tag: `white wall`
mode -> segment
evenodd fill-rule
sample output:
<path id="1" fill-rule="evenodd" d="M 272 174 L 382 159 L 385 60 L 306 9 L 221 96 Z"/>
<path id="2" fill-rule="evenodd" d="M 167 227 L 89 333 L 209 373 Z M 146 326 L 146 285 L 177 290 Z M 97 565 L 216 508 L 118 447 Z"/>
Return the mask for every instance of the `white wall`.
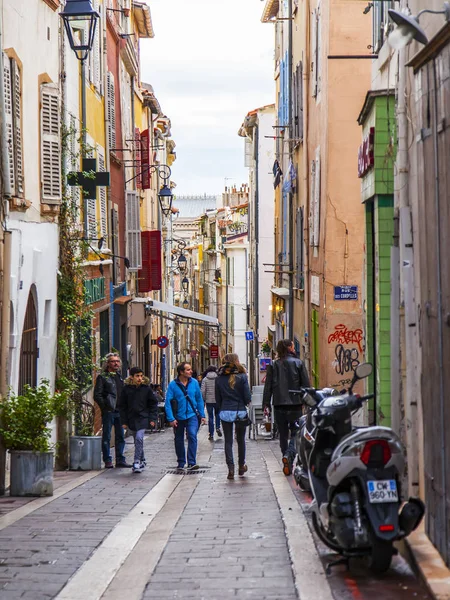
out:
<path id="1" fill-rule="evenodd" d="M 247 287 L 248 281 L 246 267 L 247 255 L 248 249 L 247 245 L 239 244 L 239 246 L 227 246 L 227 257 L 234 261 L 234 278 L 228 288 L 228 306 L 234 306 L 234 334 L 230 341 L 233 345 L 234 352 L 239 355 L 241 362 L 245 363 L 247 360 L 247 343 L 245 337 L 246 325 Z"/>
<path id="2" fill-rule="evenodd" d="M 38 379 L 47 378 L 53 386 L 55 372 L 57 317 L 57 274 L 59 249 L 58 226 L 48 218 L 41 216 L 40 155 L 40 84 L 39 77 L 45 75 L 59 86 L 59 42 L 58 37 L 60 16 L 41 0 L 3 0 L 3 49 L 13 49 L 22 65 L 22 137 L 25 199 L 32 204 L 25 212 L 11 212 L 6 221 L 6 229 L 12 232 L 11 265 L 11 307 L 12 321 L 10 327 L 9 383 L 16 392 L 18 387 L 20 354 L 24 318 L 30 291 L 35 285 L 35 297 L 38 325 L 38 346 L 40 351 L 38 362 Z"/>

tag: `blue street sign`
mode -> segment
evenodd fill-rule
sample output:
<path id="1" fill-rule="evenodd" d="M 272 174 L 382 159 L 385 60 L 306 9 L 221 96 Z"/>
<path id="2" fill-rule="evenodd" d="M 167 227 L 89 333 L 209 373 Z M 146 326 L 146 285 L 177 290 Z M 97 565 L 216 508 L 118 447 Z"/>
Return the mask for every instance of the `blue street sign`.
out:
<path id="1" fill-rule="evenodd" d="M 254 335 L 253 331 L 247 331 L 246 330 L 245 335 L 247 341 L 251 341 L 254 340 Z"/>
<path id="2" fill-rule="evenodd" d="M 358 286 L 334 286 L 334 300 L 358 300 Z"/>

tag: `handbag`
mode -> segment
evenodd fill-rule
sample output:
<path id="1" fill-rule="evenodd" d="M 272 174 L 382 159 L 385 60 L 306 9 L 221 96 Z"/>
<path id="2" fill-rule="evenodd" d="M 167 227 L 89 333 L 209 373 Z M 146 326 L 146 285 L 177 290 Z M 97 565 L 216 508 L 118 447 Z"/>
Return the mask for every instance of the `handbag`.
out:
<path id="1" fill-rule="evenodd" d="M 238 413 L 243 411 L 236 410 L 236 417 L 235 422 L 243 425 L 246 427 L 250 426 L 253 422 L 251 419 L 248 407 L 249 406 L 245 406 L 245 408 L 246 416 L 242 418 L 239 418 Z"/>

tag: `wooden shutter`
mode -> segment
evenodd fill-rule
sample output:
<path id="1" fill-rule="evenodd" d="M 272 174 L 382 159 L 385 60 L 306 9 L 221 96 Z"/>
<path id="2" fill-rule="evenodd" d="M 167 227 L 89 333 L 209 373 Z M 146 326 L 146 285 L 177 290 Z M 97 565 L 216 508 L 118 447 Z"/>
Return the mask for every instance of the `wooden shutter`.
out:
<path id="1" fill-rule="evenodd" d="M 107 74 L 107 116 L 109 124 L 108 129 L 108 133 L 109 149 L 113 151 L 116 147 L 116 125 L 115 102 L 115 85 L 113 73 L 109 72 Z"/>
<path id="2" fill-rule="evenodd" d="M 318 35 L 317 26 L 317 12 L 315 9 L 311 14 L 311 47 L 310 51 L 311 63 L 311 93 L 314 98 L 317 94 L 317 47 L 318 42 L 317 39 Z"/>
<path id="3" fill-rule="evenodd" d="M 296 82 L 296 96 L 294 101 L 296 106 L 295 117 L 295 124 L 296 132 L 295 137 L 299 139 L 299 140 L 303 140 L 303 66 L 302 62 L 299 62 L 296 68 L 295 74 Z"/>
<path id="4" fill-rule="evenodd" d="M 23 197 L 24 195 L 23 151 L 21 122 L 22 118 L 21 101 L 21 72 L 17 63 L 15 60 L 11 60 L 11 65 L 12 69 L 11 73 L 12 77 L 11 77 L 13 96 L 13 119 L 14 141 L 15 178 L 15 193 L 17 197 Z"/>
<path id="5" fill-rule="evenodd" d="M 56 86 L 49 84 L 45 84 L 41 86 L 41 186 L 42 192 L 41 196 L 44 203 L 58 203 L 61 199 L 61 159 L 60 136 L 60 119 L 59 92 Z"/>
<path id="6" fill-rule="evenodd" d="M 105 186 L 101 186 L 97 188 L 99 191 L 100 224 L 100 235 L 106 239 L 108 234 L 107 215 L 107 190 Z M 104 149 L 100 146 L 97 146 L 98 168 L 99 172 L 105 172 L 106 170 Z"/>
<path id="7" fill-rule="evenodd" d="M 15 177 L 14 154 L 14 131 L 13 102 L 13 98 L 11 70 L 11 59 L 5 54 L 3 54 L 3 66 L 4 88 L 4 93 L 6 138 L 7 150 L 7 167 L 6 188 L 5 192 L 9 195 L 13 195 L 15 192 Z"/>
<path id="8" fill-rule="evenodd" d="M 161 231 L 157 230 L 153 231 L 145 231 L 141 233 L 142 253 L 142 269 L 139 270 L 138 277 L 138 288 L 139 292 L 144 292 L 161 290 L 162 286 L 162 263 L 161 256 L 162 246 Z"/>
<path id="9" fill-rule="evenodd" d="M 134 145 L 135 163 L 135 171 L 136 185 L 136 189 L 142 189 L 142 180 L 143 176 L 142 171 L 142 164 L 141 141 L 141 134 L 139 128 L 135 127 L 135 141 Z"/>
<path id="10" fill-rule="evenodd" d="M 304 288 L 304 225 L 303 219 L 304 219 L 303 207 L 297 208 L 296 219 L 296 286 L 299 290 Z"/>
<path id="11" fill-rule="evenodd" d="M 127 191 L 126 196 L 127 233 L 127 256 L 130 262 L 129 271 L 136 271 L 142 267 L 141 252 L 141 240 L 140 221 L 139 198 L 136 192 L 131 191 Z"/>

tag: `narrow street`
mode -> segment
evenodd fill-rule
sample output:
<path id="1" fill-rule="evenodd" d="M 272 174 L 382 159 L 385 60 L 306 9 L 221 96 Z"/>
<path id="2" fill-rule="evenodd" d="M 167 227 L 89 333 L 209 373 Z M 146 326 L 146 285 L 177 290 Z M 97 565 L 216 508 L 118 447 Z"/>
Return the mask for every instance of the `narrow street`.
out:
<path id="1" fill-rule="evenodd" d="M 85 473 L 65 473 L 56 487 L 54 497 L 27 501 L 5 497 L 0 500 L 0 599 L 5 600 L 23 598 L 38 600 L 46 598 L 98 600 L 172 598 L 210 599 L 247 598 L 278 600 L 362 600 L 380 598 L 388 600 L 429 599 L 429 595 L 401 555 L 395 557 L 392 568 L 384 578 L 374 579 L 361 564 L 353 563 L 349 572 L 337 566 L 327 578 L 325 568 L 332 557 L 310 532 L 308 513 L 309 496 L 298 490 L 292 478 L 282 475 L 277 442 L 265 439 L 247 441 L 248 475 L 230 482 L 226 480 L 222 440 L 212 443 L 207 440 L 207 429 L 203 427 L 199 435 L 199 472 L 182 476 L 173 473 L 175 463 L 171 430 L 147 436 L 145 442 L 148 466 L 142 474 L 133 474 L 127 469 Z M 131 455 L 132 445 L 127 444 L 127 456 Z"/>

